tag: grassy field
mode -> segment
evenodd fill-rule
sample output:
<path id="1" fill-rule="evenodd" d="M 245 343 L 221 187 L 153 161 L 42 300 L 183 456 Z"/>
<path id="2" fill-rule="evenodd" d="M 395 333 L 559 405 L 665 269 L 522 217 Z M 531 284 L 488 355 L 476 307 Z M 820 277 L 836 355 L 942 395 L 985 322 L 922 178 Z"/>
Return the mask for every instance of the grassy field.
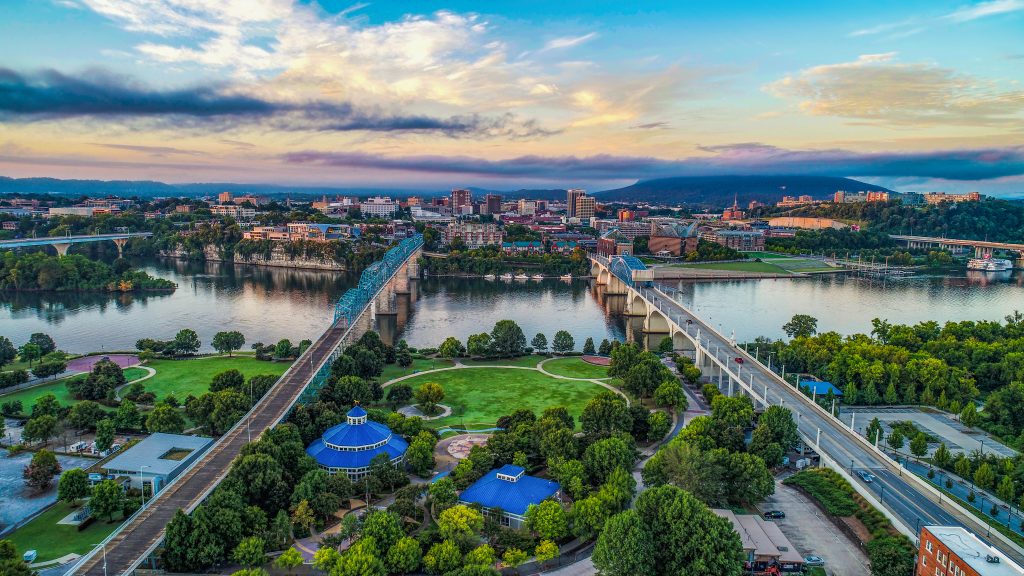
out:
<path id="1" fill-rule="evenodd" d="M 154 393 L 158 400 L 172 394 L 181 402 L 190 394 L 197 396 L 207 392 L 214 375 L 227 370 L 238 369 L 247 379 L 253 376 L 267 374 L 282 375 L 289 365 L 285 362 L 273 362 L 257 360 L 251 357 L 236 357 L 212 357 L 188 360 L 152 360 L 146 365 L 156 371 L 156 375 L 147 380 L 143 381 L 146 391 Z"/>
<path id="2" fill-rule="evenodd" d="M 31 406 L 41 397 L 47 394 L 54 394 L 61 405 L 70 405 L 78 402 L 68 392 L 66 384 L 73 380 L 85 378 L 84 374 L 59 379 L 49 383 L 5 394 L 0 396 L 0 402 L 5 402 L 17 400 L 21 401 L 26 414 L 31 410 Z M 146 375 L 146 371 L 139 368 L 128 368 L 124 370 L 125 380 L 130 381 Z"/>
<path id="3" fill-rule="evenodd" d="M 778 265 L 766 262 L 757 262 L 750 261 L 746 262 L 708 262 L 695 264 L 675 265 L 679 267 L 744 272 L 761 273 L 772 273 L 784 275 L 790 274 L 790 272 Z"/>
<path id="4" fill-rule="evenodd" d="M 549 407 L 564 406 L 577 420 L 588 401 L 604 389 L 596 384 L 584 381 L 559 380 L 536 371 L 494 368 L 490 369 L 458 369 L 419 376 L 403 381 L 415 388 L 426 382 L 435 382 L 441 385 L 445 393 L 442 403 L 453 408 L 453 415 L 442 419 L 430 421 L 429 425 L 436 427 L 448 426 L 474 428 L 493 426 L 499 417 L 510 413 L 519 408 L 526 408 L 538 413 Z"/>
<path id="5" fill-rule="evenodd" d="M 36 562 L 43 562 L 61 557 L 70 553 L 83 554 L 89 551 L 93 545 L 102 541 L 120 525 L 120 515 L 115 515 L 114 523 L 108 523 L 105 518 L 98 520 L 82 531 L 78 531 L 76 526 L 60 525 L 56 523 L 74 510 L 69 504 L 59 502 L 7 537 L 15 544 L 19 553 L 34 549 L 39 553 Z"/>
<path id="6" fill-rule="evenodd" d="M 412 366 L 405 368 L 401 367 L 396 364 L 385 365 L 379 380 L 385 382 L 404 376 L 415 373 L 433 369 L 450 367 L 454 365 L 452 361 L 444 359 L 414 359 Z"/>
<path id="7" fill-rule="evenodd" d="M 791 257 L 790 255 L 770 252 L 741 252 L 751 259 L 759 259 L 763 260 L 776 259 L 786 259 Z"/>
<path id="8" fill-rule="evenodd" d="M 573 378 L 594 379 L 608 378 L 607 367 L 590 364 L 577 357 L 570 357 L 556 359 L 549 361 L 544 364 L 543 368 L 550 373 Z"/>
<path id="9" fill-rule="evenodd" d="M 463 360 L 462 363 L 471 366 L 508 366 L 535 367 L 541 361 L 547 358 L 547 356 L 539 355 L 522 356 L 522 357 L 499 359 L 482 359 L 478 360 L 472 359 Z"/>

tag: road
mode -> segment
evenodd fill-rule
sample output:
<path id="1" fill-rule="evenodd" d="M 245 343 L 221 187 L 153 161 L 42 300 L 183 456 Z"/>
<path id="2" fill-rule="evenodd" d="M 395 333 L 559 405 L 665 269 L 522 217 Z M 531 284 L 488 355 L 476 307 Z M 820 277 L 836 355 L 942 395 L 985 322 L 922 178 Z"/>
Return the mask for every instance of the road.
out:
<path id="1" fill-rule="evenodd" d="M 193 466 L 161 492 L 105 545 L 105 553 L 96 553 L 72 573 L 88 576 L 117 576 L 131 570 L 162 540 L 165 527 L 179 509 L 190 511 L 211 491 L 227 472 L 231 462 L 249 440 L 249 431 L 256 436 L 280 422 L 312 377 L 314 372 L 339 344 L 346 331 L 341 325 L 336 324 L 326 331 L 292 366 L 266 395 L 258 401 L 249 418 L 242 420 L 226 434 Z"/>
<path id="2" fill-rule="evenodd" d="M 733 345 L 698 317 L 694 315 L 663 291 L 650 288 L 638 288 L 642 295 L 693 337 L 700 329 L 700 342 L 718 361 L 730 367 L 759 396 L 763 395 L 767 386 L 767 401 L 773 405 L 783 405 L 791 409 L 797 418 L 799 431 L 809 446 L 813 448 L 820 428 L 820 442 L 818 452 L 825 454 L 851 473 L 869 469 L 876 479 L 870 483 L 865 483 L 854 473 L 855 481 L 882 498 L 884 505 L 899 518 L 906 527 L 915 532 L 919 526 L 928 524 L 947 525 L 965 525 L 959 519 L 904 478 L 909 472 L 896 473 L 872 450 L 845 432 L 837 421 L 811 406 L 806 397 L 792 386 L 785 384 L 752 357 Z M 1024 558 L 1018 551 L 998 546 L 1005 553 L 1019 562 Z M 745 360 L 741 365 L 735 361 L 738 356 Z"/>

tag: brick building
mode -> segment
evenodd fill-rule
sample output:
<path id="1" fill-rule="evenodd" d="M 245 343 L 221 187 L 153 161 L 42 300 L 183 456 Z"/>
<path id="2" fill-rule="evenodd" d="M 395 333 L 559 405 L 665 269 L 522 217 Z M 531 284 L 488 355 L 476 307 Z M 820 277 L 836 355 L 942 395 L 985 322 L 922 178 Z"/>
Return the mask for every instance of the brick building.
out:
<path id="1" fill-rule="evenodd" d="M 923 526 L 920 531 L 919 546 L 916 574 L 921 576 L 1024 576 L 1024 569 L 997 549 L 988 545 L 963 527 L 941 526 Z"/>
<path id="2" fill-rule="evenodd" d="M 713 240 L 717 243 L 730 248 L 741 251 L 764 251 L 765 247 L 765 235 L 763 231 L 757 230 L 718 230 L 714 232 Z"/>
<path id="3" fill-rule="evenodd" d="M 599 238 L 597 248 L 597 252 L 602 255 L 609 257 L 620 255 L 632 255 L 633 251 L 633 244 L 632 240 L 619 233 L 618 229 L 611 229 Z"/>
<path id="4" fill-rule="evenodd" d="M 697 250 L 698 241 L 697 222 L 688 224 L 676 223 L 669 223 L 662 225 L 652 224 L 650 237 L 648 241 L 648 250 L 655 255 L 666 253 L 675 256 L 681 256 Z"/>
<path id="5" fill-rule="evenodd" d="M 445 231 L 445 240 L 449 245 L 455 237 L 460 237 L 468 248 L 477 248 L 487 245 L 496 245 L 501 244 L 503 237 L 503 233 L 496 223 L 484 223 L 465 221 L 450 222 Z"/>

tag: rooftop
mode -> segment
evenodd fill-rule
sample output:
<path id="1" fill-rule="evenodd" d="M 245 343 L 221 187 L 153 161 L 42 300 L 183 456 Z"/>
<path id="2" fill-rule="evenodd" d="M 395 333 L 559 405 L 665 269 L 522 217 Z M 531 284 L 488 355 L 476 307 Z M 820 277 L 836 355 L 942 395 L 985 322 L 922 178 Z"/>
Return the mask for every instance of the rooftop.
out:
<path id="1" fill-rule="evenodd" d="M 499 508 L 507 512 L 523 517 L 530 505 L 536 505 L 553 496 L 561 489 L 557 482 L 527 475 L 522 467 L 511 465 L 505 465 L 498 469 L 490 471 L 460 494 L 459 501 L 479 505 L 491 509 Z"/>
<path id="2" fill-rule="evenodd" d="M 809 390 L 818 395 L 826 395 L 830 390 L 835 396 L 842 397 L 843 395 L 843 391 L 831 383 L 826 381 L 802 380 L 799 383 L 801 387 L 807 387 Z"/>
<path id="3" fill-rule="evenodd" d="M 145 474 L 162 475 L 169 474 L 182 465 L 184 460 L 194 453 L 203 449 L 213 442 L 212 438 L 161 433 L 154 433 L 107 462 L 103 467 L 108 470 L 131 471 L 142 471 L 145 465 Z M 188 455 L 183 455 L 182 451 L 189 451 Z"/>
<path id="4" fill-rule="evenodd" d="M 953 553 L 977 572 L 985 576 L 1019 576 L 1024 575 L 1024 569 L 995 548 L 988 545 L 963 527 L 941 526 L 926 526 L 922 528 L 930 533 Z M 999 559 L 998 563 L 994 563 L 987 560 L 988 555 Z"/>
<path id="5" fill-rule="evenodd" d="M 321 438 L 316 440 L 305 451 L 322 466 L 330 468 L 362 468 L 368 466 L 372 459 L 379 454 L 386 454 L 389 460 L 393 460 L 403 454 L 409 445 L 405 440 L 391 431 L 386 425 L 367 419 L 367 411 L 357 404 L 346 415 L 346 421 L 327 429 Z"/>
<path id="6" fill-rule="evenodd" d="M 753 553 L 755 557 L 776 559 L 781 562 L 790 563 L 803 563 L 804 559 L 776 525 L 755 515 L 738 515 L 729 510 L 719 509 L 712 509 L 715 514 L 730 521 L 735 531 L 739 534 L 744 550 Z"/>

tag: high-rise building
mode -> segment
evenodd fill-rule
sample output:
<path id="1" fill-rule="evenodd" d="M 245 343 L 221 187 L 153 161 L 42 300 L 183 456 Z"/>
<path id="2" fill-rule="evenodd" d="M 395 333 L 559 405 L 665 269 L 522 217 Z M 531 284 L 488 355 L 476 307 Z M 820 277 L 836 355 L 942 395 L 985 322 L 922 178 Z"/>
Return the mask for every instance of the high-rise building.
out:
<path id="1" fill-rule="evenodd" d="M 451 201 L 450 206 L 456 210 L 463 206 L 472 205 L 472 194 L 470 190 L 466 189 L 453 189 L 451 193 Z"/>
<path id="2" fill-rule="evenodd" d="M 586 222 L 595 216 L 596 208 L 596 199 L 585 195 L 576 196 L 575 205 L 574 216 L 582 222 Z"/>
<path id="3" fill-rule="evenodd" d="M 233 193 L 227 191 L 219 193 L 218 198 L 218 202 L 221 204 L 225 204 L 232 203 L 233 197 Z"/>
<path id="4" fill-rule="evenodd" d="M 517 209 L 519 215 L 535 215 L 537 207 L 536 202 L 529 200 L 523 199 L 518 200 L 518 211 Z"/>
<path id="5" fill-rule="evenodd" d="M 480 213 L 495 215 L 501 213 L 502 196 L 497 194 L 486 194 L 484 204 L 482 212 Z"/>
<path id="6" fill-rule="evenodd" d="M 567 192 L 567 204 L 566 211 L 567 217 L 571 218 L 577 216 L 576 211 L 577 199 L 586 195 L 585 191 L 581 189 L 569 189 Z"/>

